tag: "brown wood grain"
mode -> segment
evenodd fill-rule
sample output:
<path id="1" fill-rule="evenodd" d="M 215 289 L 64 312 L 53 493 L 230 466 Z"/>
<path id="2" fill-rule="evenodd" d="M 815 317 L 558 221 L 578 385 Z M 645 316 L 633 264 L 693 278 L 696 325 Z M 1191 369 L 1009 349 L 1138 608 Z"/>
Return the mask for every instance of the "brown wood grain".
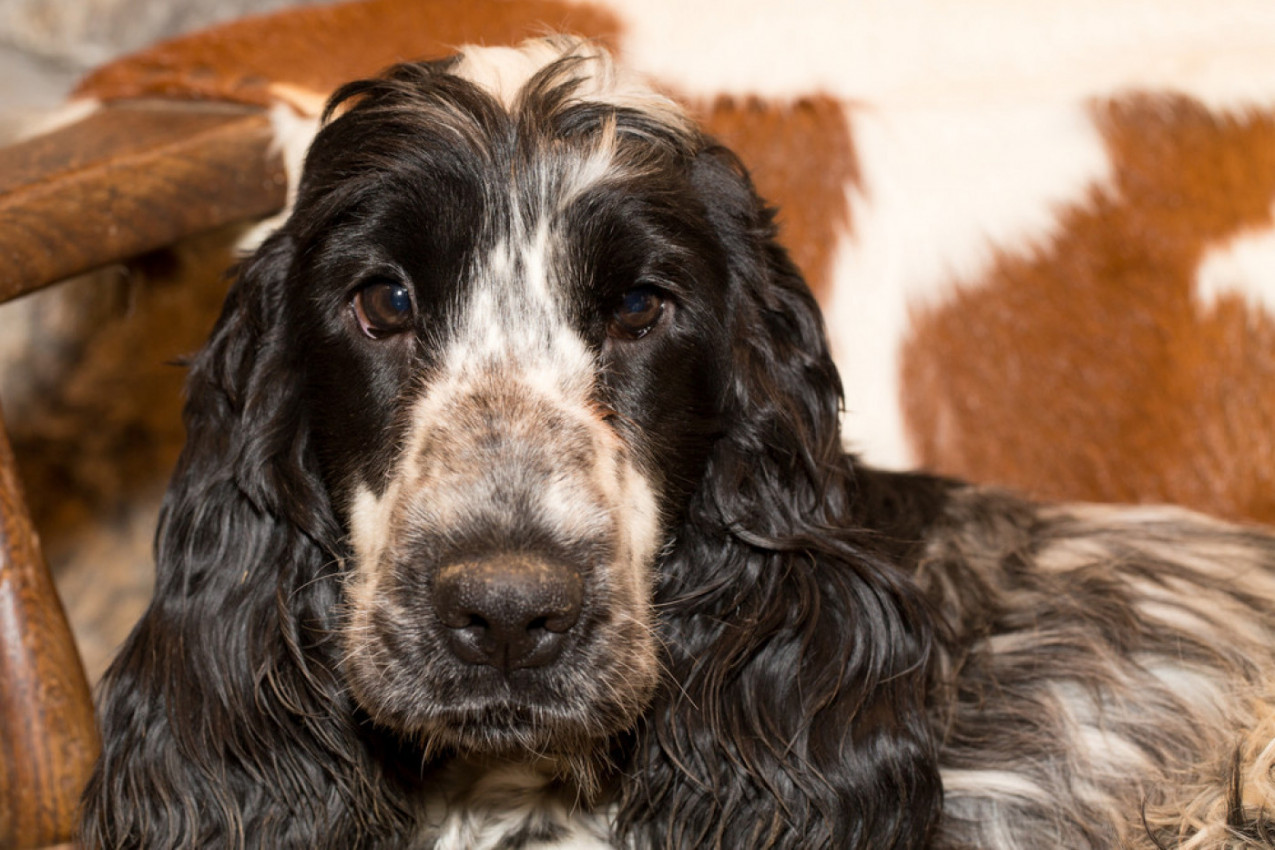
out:
<path id="1" fill-rule="evenodd" d="M 70 840 L 79 797 L 99 748 L 90 693 L 73 638 L 41 553 L 38 538 L 28 516 L 14 466 L 14 460 L 0 414 L 0 847 L 16 850 L 46 846 Z"/>
<path id="2" fill-rule="evenodd" d="M 0 150 L 0 302 L 69 276 L 165 246 L 182 237 L 228 223 L 260 217 L 281 209 L 285 199 L 286 179 L 281 158 L 270 150 L 274 135 L 268 118 L 260 109 L 225 105 L 151 101 L 113 103 L 70 126 Z"/>

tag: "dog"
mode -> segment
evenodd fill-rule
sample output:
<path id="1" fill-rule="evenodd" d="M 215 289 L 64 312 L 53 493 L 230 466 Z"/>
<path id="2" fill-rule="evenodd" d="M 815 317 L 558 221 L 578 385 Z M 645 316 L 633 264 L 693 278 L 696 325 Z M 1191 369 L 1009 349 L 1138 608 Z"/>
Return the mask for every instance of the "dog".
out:
<path id="1" fill-rule="evenodd" d="M 159 522 L 155 598 L 107 673 L 100 695 L 104 750 L 85 796 L 81 839 L 86 847 L 441 848 L 1173 848 L 1274 847 L 1275 538 L 1173 508 L 1046 504 L 944 478 L 869 469 L 840 445 L 841 390 L 816 305 L 739 160 L 701 132 L 682 108 L 621 70 L 601 48 L 556 37 L 514 48 L 472 48 L 441 62 L 406 64 L 338 91 L 309 153 L 292 214 L 239 269 L 220 320 L 190 369 L 185 446 Z"/>

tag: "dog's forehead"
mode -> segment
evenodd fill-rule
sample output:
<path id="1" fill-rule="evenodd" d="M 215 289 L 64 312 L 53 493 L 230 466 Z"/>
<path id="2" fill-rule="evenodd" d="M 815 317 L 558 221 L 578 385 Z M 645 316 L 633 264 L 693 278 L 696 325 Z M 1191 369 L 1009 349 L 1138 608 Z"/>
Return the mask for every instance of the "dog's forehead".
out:
<path id="1" fill-rule="evenodd" d="M 399 66 L 383 78 L 354 85 L 346 96 L 350 105 L 325 128 L 310 162 L 310 187 L 301 200 L 319 215 L 295 217 L 303 240 L 312 240 L 318 250 L 303 252 L 304 262 L 337 293 L 389 272 L 413 286 L 432 393 L 449 386 L 461 393 L 477 382 L 500 379 L 586 404 L 597 381 L 599 330 L 616 297 L 668 258 L 695 230 L 694 202 L 680 194 L 689 164 L 706 141 L 683 108 L 616 65 L 605 51 L 585 41 L 555 38 L 529 42 L 519 47 L 466 48 L 449 62 Z"/>
<path id="2" fill-rule="evenodd" d="M 520 365 L 517 371 L 536 376 L 535 383 L 578 383 L 576 376 L 592 373 L 592 357 L 570 322 L 573 305 L 571 242 L 581 216 L 571 213 L 573 203 L 598 186 L 638 180 L 649 166 L 639 149 L 671 145 L 693 148 L 699 137 L 695 123 L 679 105 L 614 63 L 607 51 L 580 39 L 552 38 L 531 41 L 517 47 L 474 47 L 462 49 L 446 73 L 471 83 L 496 101 L 530 142 L 509 161 L 491 152 L 483 170 L 482 213 L 478 230 L 467 234 L 469 265 L 463 271 L 465 286 L 444 359 L 450 373 L 474 372 L 497 360 Z M 604 119 L 567 141 L 555 134 L 553 115 L 576 106 L 598 106 L 600 115 L 621 111 L 626 118 Z M 538 98 L 533 95 L 559 89 L 570 91 L 566 98 Z"/>
<path id="3" fill-rule="evenodd" d="M 299 207 L 319 213 L 297 219 L 303 237 L 334 243 L 329 234 L 366 241 L 379 230 L 397 231 L 390 249 L 400 254 L 473 256 L 500 241 L 541 246 L 545 223 L 560 234 L 573 223 L 588 231 L 599 221 L 598 211 L 637 207 L 642 196 L 662 210 L 677 193 L 668 189 L 707 141 L 683 107 L 617 66 L 603 49 L 581 40 L 555 38 L 528 42 L 518 47 L 467 48 L 446 62 L 398 66 L 383 78 L 353 84 L 333 102 L 333 119 L 319 135 L 308 156 Z M 574 203 L 583 198 L 592 208 L 571 220 L 565 218 Z M 305 228 L 305 221 L 327 221 L 337 226 Z M 500 251 L 526 255 L 511 244 Z"/>

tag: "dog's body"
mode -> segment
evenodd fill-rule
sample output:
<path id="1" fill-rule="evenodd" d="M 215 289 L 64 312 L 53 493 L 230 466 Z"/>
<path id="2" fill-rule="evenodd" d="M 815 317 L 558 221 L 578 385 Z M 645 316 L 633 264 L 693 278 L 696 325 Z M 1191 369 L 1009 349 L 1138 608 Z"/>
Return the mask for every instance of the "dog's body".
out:
<path id="1" fill-rule="evenodd" d="M 104 756 L 87 796 L 84 839 L 89 846 L 432 847 L 1268 847 L 1275 631 L 1275 539 L 1178 511 L 1048 507 L 941 479 L 871 472 L 840 450 L 840 391 L 813 299 L 785 255 L 742 169 L 668 101 L 619 75 L 602 53 L 572 42 L 545 41 L 516 50 L 470 51 L 450 63 L 406 66 L 338 93 L 335 117 L 314 142 L 293 216 L 244 266 L 221 321 L 192 371 L 188 442 L 159 530 L 157 597 L 109 673 L 103 690 Z"/>
<path id="2" fill-rule="evenodd" d="M 926 527 L 924 547 L 907 564 L 942 617 L 945 638 L 937 649 L 938 683 L 929 709 L 938 737 L 944 812 L 926 847 L 1269 847 L 1262 814 L 1275 800 L 1275 715 L 1269 678 L 1275 590 L 1270 539 L 1175 509 L 1130 509 L 1084 506 L 1041 508 L 1003 493 L 974 488 L 948 490 L 941 513 Z M 609 847 L 606 818 L 573 809 L 545 776 L 508 767 L 473 772 L 452 787 L 464 790 L 465 805 L 437 809 L 428 834 L 441 848 L 498 847 L 513 822 L 560 825 L 561 847 Z M 889 503 L 883 523 L 897 519 L 896 503 Z M 698 834 L 687 846 L 712 845 Z M 905 490 L 933 485 L 911 479 Z"/>

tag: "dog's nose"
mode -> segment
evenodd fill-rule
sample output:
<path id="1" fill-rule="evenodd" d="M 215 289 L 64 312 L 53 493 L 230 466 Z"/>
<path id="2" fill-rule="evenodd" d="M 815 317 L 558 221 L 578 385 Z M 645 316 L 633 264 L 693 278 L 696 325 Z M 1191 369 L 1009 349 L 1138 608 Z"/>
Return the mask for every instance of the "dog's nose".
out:
<path id="1" fill-rule="evenodd" d="M 584 583 L 578 570 L 526 554 L 508 554 L 449 564 L 438 573 L 433 590 L 434 605 L 454 654 L 464 662 L 494 666 L 504 671 L 549 665 L 559 656 L 567 633 L 580 618 Z"/>

